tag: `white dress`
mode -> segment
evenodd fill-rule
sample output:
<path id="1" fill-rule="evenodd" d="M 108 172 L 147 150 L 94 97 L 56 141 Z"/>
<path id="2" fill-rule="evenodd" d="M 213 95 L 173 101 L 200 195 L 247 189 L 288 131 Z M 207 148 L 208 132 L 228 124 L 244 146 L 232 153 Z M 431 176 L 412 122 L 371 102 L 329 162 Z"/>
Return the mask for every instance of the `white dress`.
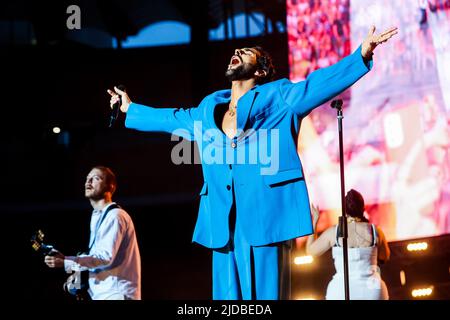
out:
<path id="1" fill-rule="evenodd" d="M 388 291 L 385 283 L 381 277 L 380 270 L 377 264 L 377 236 L 375 227 L 372 223 L 373 237 L 372 246 L 368 247 L 348 248 L 349 284 L 350 300 L 388 300 Z M 327 300 L 345 300 L 343 261 L 343 248 L 339 246 L 338 239 L 336 235 L 336 243 L 332 250 L 332 254 L 336 271 L 336 273 L 328 285 L 326 296 Z"/>

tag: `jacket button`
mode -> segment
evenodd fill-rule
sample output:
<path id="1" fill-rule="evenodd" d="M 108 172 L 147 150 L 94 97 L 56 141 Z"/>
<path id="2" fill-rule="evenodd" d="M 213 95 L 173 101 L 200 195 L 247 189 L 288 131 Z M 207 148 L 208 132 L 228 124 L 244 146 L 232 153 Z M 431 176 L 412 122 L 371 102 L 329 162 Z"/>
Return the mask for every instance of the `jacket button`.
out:
<path id="1" fill-rule="evenodd" d="M 232 148 L 236 148 L 236 143 L 234 142 L 232 142 L 231 145 Z"/>
<path id="2" fill-rule="evenodd" d="M 226 186 L 227 190 L 230 190 L 232 188 L 230 187 L 232 186 L 228 185 Z"/>

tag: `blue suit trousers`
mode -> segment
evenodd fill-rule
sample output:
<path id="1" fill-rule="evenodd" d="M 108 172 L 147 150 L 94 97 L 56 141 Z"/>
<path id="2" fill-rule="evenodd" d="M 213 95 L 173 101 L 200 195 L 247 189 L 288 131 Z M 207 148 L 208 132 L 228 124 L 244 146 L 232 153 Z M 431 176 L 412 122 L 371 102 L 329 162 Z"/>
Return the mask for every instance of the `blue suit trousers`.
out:
<path id="1" fill-rule="evenodd" d="M 293 241 L 291 240 L 281 242 L 263 246 L 251 246 L 245 238 L 239 223 L 238 218 L 235 225 L 232 221 L 229 226 L 234 226 L 230 231 L 230 241 L 225 247 L 213 250 L 213 300 L 289 300 L 291 288 L 290 275 L 290 267 L 291 263 L 290 254 Z M 230 214 L 234 221 L 235 209 Z"/>

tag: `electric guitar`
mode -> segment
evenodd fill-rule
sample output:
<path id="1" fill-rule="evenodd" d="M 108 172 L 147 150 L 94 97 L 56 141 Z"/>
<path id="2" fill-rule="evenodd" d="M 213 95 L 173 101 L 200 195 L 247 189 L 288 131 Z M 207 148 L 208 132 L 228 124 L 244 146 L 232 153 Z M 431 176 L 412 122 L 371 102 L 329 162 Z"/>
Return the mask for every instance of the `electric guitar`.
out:
<path id="1" fill-rule="evenodd" d="M 89 270 L 77 270 L 72 273 L 67 279 L 63 286 L 65 292 L 66 292 L 73 296 L 78 300 L 91 300 L 90 296 L 88 293 L 89 283 L 88 285 L 89 274 Z M 48 245 L 44 243 L 44 234 L 40 229 L 32 235 L 31 240 L 31 246 L 33 250 L 40 254 L 44 256 L 52 256 L 57 252 L 52 245 Z"/>
<path id="2" fill-rule="evenodd" d="M 51 256 L 52 255 L 51 251 L 53 250 L 53 246 L 44 244 L 43 239 L 44 241 L 44 234 L 41 230 L 37 230 L 32 236 L 31 239 L 31 243 L 32 249 L 33 249 L 37 252 L 45 256 L 49 255 Z"/>

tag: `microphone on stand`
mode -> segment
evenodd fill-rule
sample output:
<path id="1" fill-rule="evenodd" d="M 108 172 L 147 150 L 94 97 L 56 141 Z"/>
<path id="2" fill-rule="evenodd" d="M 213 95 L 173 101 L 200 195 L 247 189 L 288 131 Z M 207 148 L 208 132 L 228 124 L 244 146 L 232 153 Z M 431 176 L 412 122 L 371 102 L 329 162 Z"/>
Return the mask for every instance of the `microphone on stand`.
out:
<path id="1" fill-rule="evenodd" d="M 341 109 L 343 104 L 343 100 L 341 99 L 336 99 L 331 102 L 331 107 L 337 109 Z"/>
<path id="2" fill-rule="evenodd" d="M 338 229 L 339 233 L 339 237 L 342 237 L 343 243 L 343 258 L 344 280 L 344 286 L 345 300 L 349 300 L 350 298 L 349 280 L 348 251 L 348 230 L 346 210 L 345 203 L 345 184 L 344 161 L 343 138 L 343 127 L 342 122 L 343 116 L 342 107 L 343 103 L 342 99 L 336 99 L 331 102 L 331 107 L 336 109 L 337 115 L 338 124 L 339 142 L 339 157 L 340 171 L 341 193 L 341 204 L 342 214 L 339 218 L 339 225 Z"/>
<path id="3" fill-rule="evenodd" d="M 336 109 L 337 113 L 337 118 L 341 120 L 343 119 L 343 115 L 342 110 L 343 100 L 341 99 L 336 99 L 332 101 L 330 105 L 332 108 Z M 340 121 L 338 121 L 339 131 L 343 130 L 342 129 L 342 122 Z"/>
<path id="4" fill-rule="evenodd" d="M 113 105 L 110 118 L 109 128 L 112 128 L 114 125 L 119 115 L 120 105 L 121 107 L 122 101 L 120 95 L 119 96 L 119 100 Z M 122 91 L 126 91 L 126 89 L 124 85 L 118 85 L 117 88 Z"/>

